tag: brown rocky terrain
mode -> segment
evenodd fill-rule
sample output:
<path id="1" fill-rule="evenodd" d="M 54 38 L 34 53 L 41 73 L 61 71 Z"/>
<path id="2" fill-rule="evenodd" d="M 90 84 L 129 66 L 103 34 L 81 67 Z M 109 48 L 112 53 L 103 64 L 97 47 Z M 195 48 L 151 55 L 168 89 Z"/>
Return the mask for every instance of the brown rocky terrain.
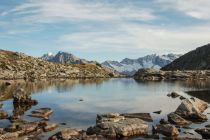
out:
<path id="1" fill-rule="evenodd" d="M 15 79 L 27 79 L 32 80 L 36 79 L 55 78 L 70 78 L 68 79 L 75 78 L 105 78 L 116 77 L 121 76 L 117 72 L 107 69 L 104 68 L 99 65 L 93 64 L 58 64 L 50 62 L 44 61 L 44 60 L 25 55 L 25 54 L 21 53 L 2 50 L 0 50 L 0 79 L 6 79 L 4 80 Z"/>

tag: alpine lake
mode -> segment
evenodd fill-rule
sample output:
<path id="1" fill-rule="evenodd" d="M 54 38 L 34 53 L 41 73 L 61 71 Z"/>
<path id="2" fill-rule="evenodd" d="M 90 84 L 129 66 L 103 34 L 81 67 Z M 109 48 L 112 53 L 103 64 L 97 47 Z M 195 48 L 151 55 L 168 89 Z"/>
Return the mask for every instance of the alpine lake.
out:
<path id="1" fill-rule="evenodd" d="M 45 80 L 32 82 L 18 81 L 12 81 L 12 84 L 8 86 L 5 85 L 5 81 L 0 81 L 0 101 L 4 106 L 0 109 L 7 112 L 11 116 L 16 108 L 13 105 L 12 95 L 16 89 L 21 87 L 29 94 L 31 94 L 32 99 L 36 99 L 39 104 L 25 108 L 20 113 L 23 120 L 32 121 L 41 120 L 38 118 L 30 117 L 29 114 L 34 110 L 40 108 L 47 107 L 52 108 L 53 112 L 48 121 L 57 123 L 59 127 L 51 132 L 43 133 L 39 136 L 43 139 L 46 139 L 50 136 L 56 133 L 60 129 L 64 127 L 86 129 L 91 126 L 95 125 L 97 114 L 103 114 L 112 112 L 125 113 L 150 113 L 154 121 L 149 123 L 149 133 L 152 133 L 152 125 L 158 124 L 161 118 L 167 119 L 167 114 L 175 111 L 177 107 L 181 104 L 181 100 L 178 98 L 171 98 L 166 95 L 174 91 L 186 98 L 196 97 L 210 103 L 210 81 L 163 81 L 159 82 L 137 81 L 131 78 L 118 78 L 114 79 L 99 79 L 59 80 Z M 204 128 L 210 121 L 202 123 L 194 123 L 190 125 L 190 129 L 181 128 L 180 136 L 182 137 L 203 138 L 193 130 L 197 128 Z M 10 120 L 5 119 L 0 121 L 0 127 L 4 128 L 10 124 Z M 126 139 L 147 139 L 143 137 L 134 137 L 132 138 L 123 138 Z M 204 113 L 209 117 L 210 109 L 208 108 Z M 163 111 L 159 114 L 152 113 L 159 110 Z M 164 135 L 160 135 L 161 140 Z"/>

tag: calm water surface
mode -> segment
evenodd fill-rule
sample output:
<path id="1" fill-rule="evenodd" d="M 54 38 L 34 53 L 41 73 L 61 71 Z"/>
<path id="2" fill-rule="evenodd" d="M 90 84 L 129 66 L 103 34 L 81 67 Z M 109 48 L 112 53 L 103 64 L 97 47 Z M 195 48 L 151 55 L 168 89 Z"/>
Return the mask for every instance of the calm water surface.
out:
<path id="1" fill-rule="evenodd" d="M 98 79 L 96 80 L 69 80 L 47 81 L 39 81 L 32 83 L 27 83 L 18 81 L 8 87 L 4 86 L 4 81 L 0 82 L 0 99 L 4 103 L 3 109 L 11 115 L 14 109 L 11 98 L 12 94 L 17 87 L 22 87 L 30 94 L 32 94 L 32 99 L 37 99 L 39 103 L 35 106 L 30 107 L 24 110 L 23 118 L 30 121 L 33 121 L 37 119 L 28 116 L 33 109 L 44 107 L 50 107 L 55 111 L 50 118 L 50 122 L 67 123 L 64 127 L 79 128 L 86 129 L 86 128 L 95 124 L 96 115 L 100 113 L 116 112 L 125 113 L 137 113 L 141 112 L 146 113 L 151 113 L 154 120 L 154 123 L 159 122 L 160 118 L 166 118 L 167 114 L 176 110 L 176 109 L 181 102 L 179 98 L 173 99 L 166 96 L 166 95 L 174 90 L 185 97 L 189 97 L 194 96 L 202 99 L 210 103 L 209 88 L 210 90 L 210 82 L 206 81 L 176 82 L 142 82 L 131 79 Z M 10 123 L 5 120 L 0 120 L 0 127 L 5 127 Z M 196 128 L 204 126 L 210 122 L 208 122 L 201 124 L 194 124 L 190 126 Z M 193 136 L 189 134 L 186 136 L 195 137 L 200 137 L 196 132 Z M 162 110 L 160 115 L 151 112 Z M 195 133 L 192 129 L 182 130 Z M 209 108 L 205 113 L 210 112 Z M 83 102 L 78 100 L 83 99 Z"/>

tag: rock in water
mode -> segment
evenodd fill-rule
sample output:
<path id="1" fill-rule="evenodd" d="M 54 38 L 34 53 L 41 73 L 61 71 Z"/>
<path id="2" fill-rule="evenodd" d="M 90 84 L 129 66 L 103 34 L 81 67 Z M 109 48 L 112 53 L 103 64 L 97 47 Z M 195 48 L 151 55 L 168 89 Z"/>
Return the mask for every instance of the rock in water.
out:
<path id="1" fill-rule="evenodd" d="M 181 125 L 188 125 L 192 123 L 184 119 L 178 115 L 174 113 L 170 113 L 169 115 L 168 113 L 168 121 L 172 123 L 172 124 Z"/>
<path id="2" fill-rule="evenodd" d="M 160 133 L 166 136 L 171 136 L 169 137 L 174 136 L 175 136 L 175 137 L 179 135 L 179 132 L 177 128 L 172 125 L 168 124 L 159 124 L 161 125 L 157 125 L 153 126 L 153 133 Z"/>
<path id="3" fill-rule="evenodd" d="M 176 98 L 180 96 L 178 93 L 174 92 L 172 92 L 171 95 L 172 98 Z"/>
<path id="4" fill-rule="evenodd" d="M 44 128 L 44 132 L 52 131 L 52 130 L 56 129 L 58 125 L 55 123 L 50 123 L 52 124 L 47 124 Z"/>
<path id="5" fill-rule="evenodd" d="M 37 109 L 33 111 L 32 112 L 30 116 L 35 117 L 41 118 L 45 118 L 48 119 L 49 117 L 53 112 L 54 111 L 50 108 L 39 108 L 41 109 Z"/>
<path id="6" fill-rule="evenodd" d="M 38 101 L 36 100 L 31 99 L 30 95 L 27 94 L 24 89 L 20 88 L 18 88 L 13 94 L 13 103 L 16 104 L 23 104 L 30 105 L 34 105 L 38 103 Z"/>
<path id="7" fill-rule="evenodd" d="M 202 135 L 202 137 L 206 139 L 210 139 L 210 129 L 202 128 L 204 129 L 196 129 L 195 132 L 200 133 L 198 134 Z"/>
<path id="8" fill-rule="evenodd" d="M 102 120 L 104 121 L 102 122 L 97 123 L 94 127 L 91 127 L 87 129 L 87 134 L 90 135 L 96 134 L 97 135 L 101 135 L 108 138 L 112 138 L 125 137 L 139 135 L 146 135 L 148 132 L 148 124 L 144 121 L 140 119 L 136 118 L 125 118 L 117 115 L 117 116 L 102 115 L 101 121 Z M 113 119 L 113 118 L 117 118 L 118 119 Z"/>
<path id="9" fill-rule="evenodd" d="M 205 102 L 199 99 L 195 98 L 190 98 L 192 99 L 186 99 L 182 101 L 182 102 L 176 110 L 175 113 L 184 118 L 188 120 L 199 122 L 206 121 L 208 119 L 206 115 L 202 114 L 208 107 L 208 103 Z"/>

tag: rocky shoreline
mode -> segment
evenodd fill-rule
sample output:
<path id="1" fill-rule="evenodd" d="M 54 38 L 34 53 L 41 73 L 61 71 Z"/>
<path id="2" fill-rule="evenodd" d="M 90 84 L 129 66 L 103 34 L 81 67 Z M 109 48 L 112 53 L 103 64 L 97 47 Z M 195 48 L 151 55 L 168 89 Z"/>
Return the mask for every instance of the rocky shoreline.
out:
<path id="1" fill-rule="evenodd" d="M 193 70 L 173 71 L 165 71 L 149 68 L 145 69 L 141 69 L 134 75 L 134 79 L 140 80 L 153 81 L 171 80 L 206 80 L 210 79 L 210 70 Z"/>
<path id="2" fill-rule="evenodd" d="M 166 95 L 173 98 L 178 98 L 179 96 L 182 101 L 181 104 L 177 108 L 177 109 L 167 115 L 168 120 L 160 119 L 159 123 L 154 122 L 152 117 L 150 113 L 122 113 L 124 114 L 116 113 L 98 114 L 96 118 L 96 124 L 93 126 L 91 126 L 86 130 L 71 128 L 66 128 L 64 127 L 48 138 L 50 140 L 58 140 L 62 139 L 67 140 L 100 140 L 128 138 L 139 137 L 143 138 L 162 139 L 162 135 L 164 139 L 174 139 L 179 140 L 183 139 L 190 140 L 200 140 L 197 138 L 193 138 L 193 133 L 191 137 L 186 137 L 180 136 L 181 130 L 184 134 L 183 129 L 194 123 L 202 123 L 208 120 L 207 115 L 203 114 L 205 110 L 209 107 L 207 103 L 197 98 L 192 97 L 190 98 L 186 98 L 181 96 L 175 92 L 171 92 L 173 93 Z M 56 130 L 60 127 L 57 123 L 49 122 L 50 117 L 53 113 L 52 109 L 48 107 L 40 108 L 33 110 L 29 116 L 39 118 L 39 120 L 31 122 L 24 119 L 23 118 L 25 112 L 38 103 L 39 102 L 33 99 L 28 95 L 24 89 L 18 88 L 13 94 L 13 106 L 14 108 L 13 113 L 11 116 L 5 111 L 1 109 L 0 114 L 0 119 L 6 119 L 11 122 L 6 128 L 0 128 L 0 139 L 7 140 L 19 139 L 30 140 L 36 140 L 41 139 L 39 136 L 44 133 Z M 193 131 L 199 134 L 204 138 L 210 138 L 210 132 L 209 125 L 207 125 L 206 128 L 198 128 Z M 162 110 L 153 112 L 154 113 L 160 114 Z M 152 124 L 152 128 L 150 128 L 151 122 Z M 2 108 L 3 104 L 1 104 L 0 107 Z"/>

